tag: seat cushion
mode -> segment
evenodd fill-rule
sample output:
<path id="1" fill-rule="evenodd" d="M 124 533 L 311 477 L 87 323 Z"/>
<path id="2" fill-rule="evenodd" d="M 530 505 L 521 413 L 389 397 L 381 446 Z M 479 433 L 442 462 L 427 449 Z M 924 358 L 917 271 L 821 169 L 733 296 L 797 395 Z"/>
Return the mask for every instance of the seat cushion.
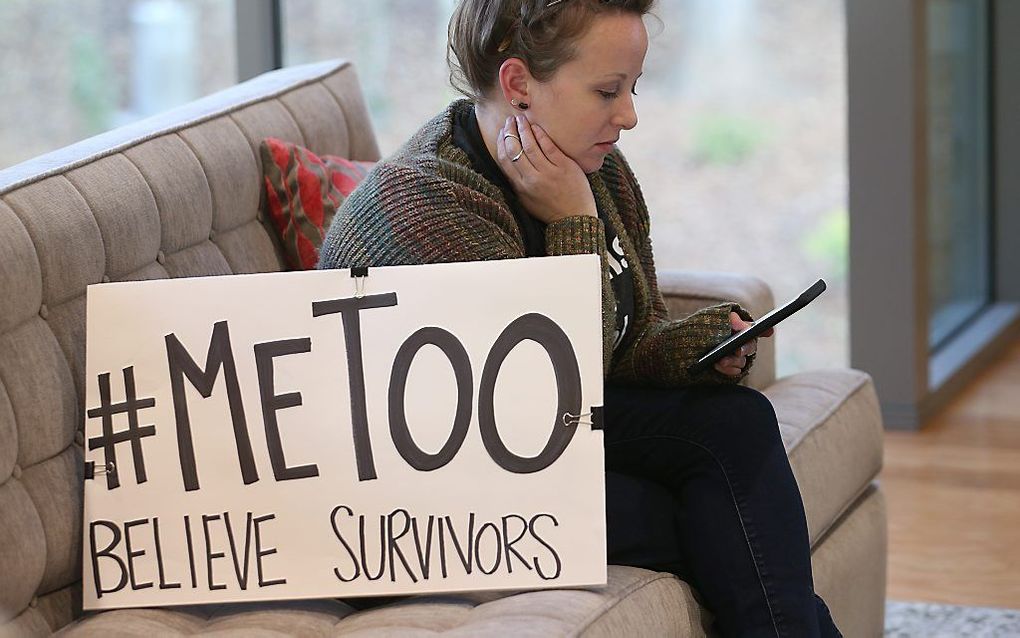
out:
<path id="1" fill-rule="evenodd" d="M 817 543 L 879 473 L 882 463 L 883 430 L 880 409 L 871 378 L 865 373 L 851 369 L 832 369 L 806 372 L 783 378 L 763 391 L 775 407 L 782 435 L 804 502 L 812 546 Z"/>
<path id="2" fill-rule="evenodd" d="M 689 586 L 673 576 L 630 567 L 610 566 L 607 586 L 582 589 L 517 592 L 482 592 L 407 597 L 359 611 L 345 601 L 327 600 L 195 606 L 155 609 L 130 609 L 91 613 L 61 631 L 62 636 L 190 635 L 282 636 L 287 635 L 318 636 L 487 636 L 542 637 L 583 635 L 597 638 L 622 635 L 674 635 L 703 636 L 710 616 L 699 607 Z M 367 601 L 351 600 L 352 604 L 362 605 Z"/>

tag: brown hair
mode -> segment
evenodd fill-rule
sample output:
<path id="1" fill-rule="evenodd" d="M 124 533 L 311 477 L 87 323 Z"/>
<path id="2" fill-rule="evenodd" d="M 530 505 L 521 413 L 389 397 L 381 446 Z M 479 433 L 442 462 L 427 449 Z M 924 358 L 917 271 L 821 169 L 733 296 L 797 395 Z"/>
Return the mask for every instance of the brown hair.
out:
<path id="1" fill-rule="evenodd" d="M 526 63 L 532 75 L 540 82 L 548 81 L 559 68 L 576 56 L 576 42 L 586 34 L 596 15 L 611 12 L 633 13 L 642 17 L 650 12 L 656 0 L 509 0 L 460 0 L 449 23 L 447 57 L 451 85 L 464 95 L 477 101 L 484 99 L 486 92 L 496 84 L 499 68 L 507 58 L 519 58 Z"/>

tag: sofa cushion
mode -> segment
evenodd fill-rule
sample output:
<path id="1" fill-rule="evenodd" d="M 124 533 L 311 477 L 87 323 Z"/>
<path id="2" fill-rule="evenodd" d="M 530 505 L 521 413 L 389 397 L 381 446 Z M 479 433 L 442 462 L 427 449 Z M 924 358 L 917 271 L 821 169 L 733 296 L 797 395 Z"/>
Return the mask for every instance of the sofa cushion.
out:
<path id="1" fill-rule="evenodd" d="M 340 600 L 328 600 L 193 606 L 161 609 L 125 609 L 90 614 L 65 629 L 60 636 L 159 635 L 195 635 L 213 633 L 220 635 L 393 636 L 564 636 L 671 635 L 704 636 L 710 616 L 699 607 L 689 586 L 673 576 L 630 567 L 609 566 L 608 585 L 583 589 L 512 592 L 478 592 L 407 597 L 359 612 Z"/>
<path id="2" fill-rule="evenodd" d="M 879 406 L 871 378 L 865 373 L 851 369 L 830 369 L 805 372 L 783 378 L 763 391 L 776 408 L 782 436 L 803 498 L 812 546 L 816 544 L 867 487 L 880 471 L 882 463 L 883 430 Z"/>
<path id="3" fill-rule="evenodd" d="M 315 269 L 324 235 L 341 204 L 367 174 L 374 163 L 349 160 L 341 157 L 327 155 L 320 157 L 302 146 L 267 137 L 260 145 L 266 196 L 266 213 L 279 234 L 290 269 Z"/>

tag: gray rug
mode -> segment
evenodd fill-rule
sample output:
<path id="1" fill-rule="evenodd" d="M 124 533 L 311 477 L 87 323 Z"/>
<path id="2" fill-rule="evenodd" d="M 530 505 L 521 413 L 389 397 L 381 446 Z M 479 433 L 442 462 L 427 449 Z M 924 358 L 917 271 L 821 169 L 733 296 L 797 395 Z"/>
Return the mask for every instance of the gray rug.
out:
<path id="1" fill-rule="evenodd" d="M 885 638 L 1020 638 L 1020 610 L 959 606 L 930 603 L 888 601 L 886 607 Z"/>

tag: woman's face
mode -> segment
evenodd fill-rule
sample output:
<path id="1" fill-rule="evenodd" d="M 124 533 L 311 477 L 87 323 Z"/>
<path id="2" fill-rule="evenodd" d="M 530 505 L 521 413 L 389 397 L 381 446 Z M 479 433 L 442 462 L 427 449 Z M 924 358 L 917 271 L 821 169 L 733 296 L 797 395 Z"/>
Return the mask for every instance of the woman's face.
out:
<path id="1" fill-rule="evenodd" d="M 629 13 L 611 13 L 598 16 L 586 35 L 577 44 L 577 57 L 559 68 L 548 82 L 533 83 L 529 88 L 530 107 L 525 113 L 530 121 L 541 125 L 560 148 L 580 166 L 585 173 L 597 172 L 623 130 L 630 130 L 638 123 L 634 102 L 634 88 L 641 73 L 648 46 L 648 38 L 642 17 Z"/>

